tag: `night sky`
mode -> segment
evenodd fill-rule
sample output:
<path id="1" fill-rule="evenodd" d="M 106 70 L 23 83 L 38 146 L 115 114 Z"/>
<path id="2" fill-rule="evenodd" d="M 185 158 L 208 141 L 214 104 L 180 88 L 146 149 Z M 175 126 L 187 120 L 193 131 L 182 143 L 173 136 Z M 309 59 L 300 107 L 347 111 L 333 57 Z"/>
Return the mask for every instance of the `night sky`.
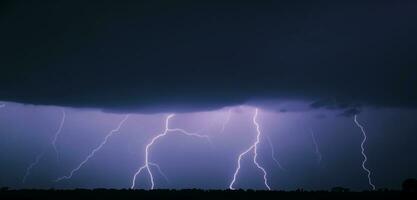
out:
<path id="1" fill-rule="evenodd" d="M 417 1 L 411 1 L 223 1 L 80 1 L 47 0 L 43 1 L 1 1 L 0 6 L 0 185 L 15 188 L 131 188 L 135 172 L 147 163 L 154 180 L 154 188 L 174 188 L 228 189 L 238 165 L 238 155 L 255 145 L 243 158 L 233 188 L 287 190 L 301 188 L 316 190 L 341 186 L 359 190 L 370 190 L 373 184 L 378 188 L 400 188 L 402 180 L 417 177 Z M 152 189 L 151 175 L 146 169 L 137 175 L 134 188 Z M 149 149 L 148 163 L 145 154 L 148 145 L 157 135 L 164 134 Z M 77 169 L 70 179 L 58 179 L 70 175 L 72 169 Z M 267 181 L 265 185 L 261 168 L 265 170 Z M 364 128 L 367 137 L 365 142 L 360 126 Z M 169 131 L 164 132 L 168 119 Z M 368 168 L 372 185 L 368 182 Z"/>

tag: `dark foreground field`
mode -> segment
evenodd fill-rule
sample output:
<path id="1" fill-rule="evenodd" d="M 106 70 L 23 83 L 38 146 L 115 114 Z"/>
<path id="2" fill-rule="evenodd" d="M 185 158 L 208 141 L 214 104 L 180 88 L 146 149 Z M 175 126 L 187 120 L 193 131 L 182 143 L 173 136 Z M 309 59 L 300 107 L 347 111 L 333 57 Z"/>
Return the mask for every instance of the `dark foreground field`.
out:
<path id="1" fill-rule="evenodd" d="M 101 199 L 99 200 L 112 199 L 116 200 L 123 199 L 204 199 L 217 200 L 228 199 L 249 199 L 253 200 L 268 199 L 304 199 L 308 200 L 317 199 L 355 199 L 353 200 L 366 199 L 417 199 L 417 193 L 413 192 L 388 191 L 366 192 L 348 192 L 339 191 L 335 192 L 319 191 L 315 192 L 297 191 L 290 192 L 276 191 L 250 191 L 238 190 L 234 191 L 226 190 L 225 191 L 219 190 L 154 190 L 150 191 L 138 190 L 123 190 L 101 189 L 88 190 L 82 189 L 77 189 L 75 190 L 4 190 L 0 191 L 0 199 L 4 200 L 11 199 Z"/>

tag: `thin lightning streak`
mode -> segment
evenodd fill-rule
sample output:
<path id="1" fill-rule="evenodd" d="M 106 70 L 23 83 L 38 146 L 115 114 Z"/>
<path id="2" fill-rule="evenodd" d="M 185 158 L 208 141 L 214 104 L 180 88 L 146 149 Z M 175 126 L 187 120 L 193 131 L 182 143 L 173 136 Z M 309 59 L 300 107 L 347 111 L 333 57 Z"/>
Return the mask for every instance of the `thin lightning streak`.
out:
<path id="1" fill-rule="evenodd" d="M 233 179 L 229 186 L 229 189 L 234 190 L 235 188 L 233 186 L 236 180 L 236 178 L 241 167 L 241 160 L 243 156 L 244 155 L 246 154 L 254 148 L 253 144 L 251 147 L 239 155 L 238 160 L 238 165 L 233 176 Z"/>
<path id="2" fill-rule="evenodd" d="M 368 182 L 369 184 L 372 188 L 372 190 L 375 190 L 376 188 L 374 184 L 372 182 L 371 175 L 371 171 L 368 169 L 367 169 L 365 165 L 367 161 L 367 157 L 365 153 L 365 150 L 364 145 L 367 139 L 367 136 L 363 126 L 357 121 L 357 115 L 354 115 L 354 121 L 356 125 L 360 128 L 362 133 L 363 133 L 363 139 L 361 145 L 361 152 L 363 156 L 362 166 L 363 170 L 367 172 Z"/>
<path id="3" fill-rule="evenodd" d="M 44 150 L 43 152 L 37 155 L 35 161 L 30 164 L 26 170 L 26 172 L 22 180 L 22 183 L 25 183 L 33 168 L 34 167 L 39 163 L 41 159 L 44 156 L 45 152 Z"/>
<path id="4" fill-rule="evenodd" d="M 57 140 L 62 130 L 63 126 L 65 122 L 66 117 L 66 113 L 64 109 L 62 109 L 62 119 L 61 121 L 58 129 L 54 136 L 53 140 L 52 141 L 52 146 L 55 152 L 57 160 L 59 161 L 59 155 L 56 145 Z"/>
<path id="5" fill-rule="evenodd" d="M 322 159 L 322 155 L 319 149 L 319 148 L 314 132 L 311 128 L 310 131 L 313 143 L 315 147 L 315 153 L 317 157 L 317 161 L 320 166 Z"/>
<path id="6" fill-rule="evenodd" d="M 108 139 L 116 133 L 119 132 L 124 123 L 127 121 L 130 115 L 126 115 L 123 119 L 118 125 L 115 129 L 111 130 L 105 137 L 103 141 L 101 142 L 99 146 L 98 146 L 90 152 L 90 153 L 78 166 L 71 171 L 69 175 L 61 177 L 55 180 L 57 182 L 66 179 L 71 179 L 75 172 L 76 172 L 81 169 L 81 167 L 85 165 L 96 153 L 97 152 L 107 143 Z"/>
<path id="7" fill-rule="evenodd" d="M 257 158 L 258 154 L 257 153 L 258 144 L 260 143 L 260 137 L 261 133 L 259 123 L 257 122 L 258 110 L 256 107 L 255 112 L 255 113 L 252 120 L 253 120 L 253 124 L 255 125 L 257 133 L 256 140 L 249 148 L 239 155 L 238 160 L 238 165 L 234 174 L 233 179 L 229 186 L 229 189 L 233 190 L 235 189 L 233 186 L 236 180 L 237 175 L 240 170 L 241 164 L 241 160 L 244 155 L 253 150 L 254 153 L 253 162 L 257 167 L 259 169 L 263 172 L 263 175 L 264 183 L 268 190 L 271 190 L 270 186 L 268 185 L 267 174 L 266 170 L 258 163 Z"/>
<path id="8" fill-rule="evenodd" d="M 227 115 L 226 119 L 225 120 L 222 124 L 221 130 L 220 133 L 223 133 L 225 129 L 226 126 L 230 120 L 231 116 L 231 113 L 232 109 L 229 109 Z"/>
<path id="9" fill-rule="evenodd" d="M 267 135 L 267 140 L 269 144 L 271 151 L 271 155 L 273 160 L 276 164 L 281 170 L 285 171 L 285 167 L 284 169 L 283 167 L 276 157 L 275 156 L 275 151 L 273 145 L 269 136 L 267 134 L 266 137 Z"/>
<path id="10" fill-rule="evenodd" d="M 204 135 L 200 135 L 196 133 L 192 133 L 187 131 L 183 129 L 175 128 L 174 129 L 170 128 L 169 127 L 169 120 L 175 116 L 175 114 L 171 114 L 166 117 L 165 122 L 165 128 L 163 132 L 159 134 L 152 138 L 150 142 L 146 145 L 145 152 L 145 164 L 138 169 L 134 175 L 132 180 L 132 184 L 130 188 L 133 189 L 135 188 L 136 178 L 143 170 L 146 170 L 149 176 L 151 184 L 151 190 L 154 189 L 155 185 L 154 177 L 151 170 L 150 165 L 152 165 L 150 161 L 149 160 L 149 153 L 150 149 L 155 142 L 159 139 L 165 136 L 170 132 L 179 132 L 187 136 L 189 136 L 201 138 L 206 139 L 210 142 L 210 138 L 208 136 Z"/>
<path id="11" fill-rule="evenodd" d="M 27 179 L 27 177 L 31 174 L 31 170 L 37 165 L 38 165 L 41 159 L 45 154 L 45 151 L 47 150 L 43 150 L 40 154 L 37 155 L 35 161 L 30 164 L 26 170 L 22 183 L 25 183 Z M 63 118 L 62 119 L 58 129 L 54 136 L 53 140 L 52 141 L 52 146 L 58 158 L 58 152 L 56 146 L 56 142 L 58 137 L 62 130 L 63 124 L 64 126 L 65 118 L 66 114 L 64 109 L 62 109 Z"/>
<path id="12" fill-rule="evenodd" d="M 179 132 L 187 136 L 195 137 L 203 139 L 206 139 L 210 146 L 213 147 L 213 145 L 210 137 L 206 135 L 201 135 L 197 133 L 199 132 L 195 133 L 189 132 L 183 129 L 173 128 L 175 129 L 170 129 L 167 131 L 172 132 Z"/>
<path id="13" fill-rule="evenodd" d="M 169 179 L 168 178 L 165 174 L 161 169 L 159 165 L 155 163 L 149 162 L 150 166 L 155 166 L 153 167 L 157 168 L 158 171 L 166 181 L 168 183 L 169 183 Z"/>
<path id="14" fill-rule="evenodd" d="M 210 137 L 206 135 L 202 135 L 195 133 L 188 132 L 182 129 L 174 128 L 176 129 L 169 129 L 169 132 L 179 132 L 185 135 L 189 136 L 196 137 L 204 139 L 208 139 L 206 140 L 210 141 Z"/>

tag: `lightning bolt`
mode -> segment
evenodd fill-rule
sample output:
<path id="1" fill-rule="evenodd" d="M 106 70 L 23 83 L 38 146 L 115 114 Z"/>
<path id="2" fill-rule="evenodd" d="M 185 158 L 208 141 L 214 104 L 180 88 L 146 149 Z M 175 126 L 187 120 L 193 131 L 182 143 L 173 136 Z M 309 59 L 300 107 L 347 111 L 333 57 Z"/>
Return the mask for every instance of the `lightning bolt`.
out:
<path id="1" fill-rule="evenodd" d="M 153 166 L 153 167 L 157 168 L 158 172 L 162 175 L 167 182 L 169 182 L 169 179 L 167 177 L 162 171 L 159 165 L 155 163 L 149 162 L 149 166 Z M 134 189 L 135 180 L 137 175 L 141 173 L 143 169 L 144 170 L 148 168 L 145 166 L 141 166 L 143 167 L 140 167 L 136 173 L 133 181 L 134 181 L 132 186 L 131 189 Z"/>
<path id="2" fill-rule="evenodd" d="M 96 148 L 92 150 L 88 156 L 75 168 L 71 171 L 69 175 L 61 177 L 55 180 L 57 182 L 66 179 L 71 179 L 74 174 L 75 173 L 83 167 L 103 146 L 107 143 L 108 139 L 120 130 L 123 125 L 128 119 L 130 115 L 126 115 L 123 119 L 118 125 L 115 129 L 111 130 L 105 137 L 101 143 Z"/>
<path id="3" fill-rule="evenodd" d="M 254 153 L 253 162 L 256 166 L 256 167 L 262 171 L 263 175 L 264 183 L 268 190 L 272 190 L 268 184 L 267 173 L 265 169 L 258 163 L 257 158 L 258 154 L 257 153 L 258 144 L 260 143 L 260 137 L 261 133 L 259 124 L 257 121 L 258 112 L 258 108 L 255 108 L 255 113 L 252 120 L 256 128 L 257 134 L 255 142 L 246 150 L 239 155 L 238 159 L 238 163 L 237 167 L 233 176 L 233 178 L 229 186 L 229 189 L 233 190 L 235 189 L 233 186 L 236 180 L 236 178 L 240 170 L 242 157 L 251 151 L 255 152 Z"/>
<path id="4" fill-rule="evenodd" d="M 221 130 L 220 133 L 223 133 L 227 124 L 229 123 L 231 117 L 231 113 L 232 109 L 229 109 L 225 120 L 222 124 Z"/>
<path id="5" fill-rule="evenodd" d="M 315 149 L 315 153 L 317 157 L 317 161 L 320 166 L 322 159 L 322 155 L 319 149 L 319 148 L 315 135 L 314 131 L 311 128 L 310 131 L 312 139 Z"/>
<path id="6" fill-rule="evenodd" d="M 130 188 L 133 189 L 135 188 L 136 178 L 143 170 L 146 170 L 149 176 L 151 184 L 151 190 L 154 189 L 155 185 L 154 176 L 152 172 L 150 166 L 155 163 L 151 163 L 149 160 L 149 152 L 153 144 L 158 140 L 162 138 L 171 132 L 178 132 L 184 135 L 206 139 L 210 142 L 210 138 L 208 136 L 204 135 L 200 135 L 196 133 L 192 133 L 187 131 L 183 129 L 175 128 L 170 128 L 169 123 L 170 119 L 174 117 L 175 115 L 176 114 L 171 114 L 166 117 L 165 122 L 165 128 L 163 132 L 159 134 L 152 138 L 150 142 L 146 145 L 145 152 L 145 164 L 138 169 L 134 175 L 132 180 L 132 184 Z"/>
<path id="7" fill-rule="evenodd" d="M 273 160 L 276 164 L 281 170 L 285 171 L 285 169 L 278 160 L 275 156 L 275 151 L 273 145 L 269 136 L 267 134 L 266 137 L 267 135 L 267 140 L 271 150 L 271 156 Z"/>
<path id="8" fill-rule="evenodd" d="M 22 180 L 22 183 L 25 183 L 29 175 L 31 174 L 31 170 L 37 165 L 38 165 L 42 157 L 44 156 L 45 152 L 46 151 L 42 151 L 42 153 L 38 154 L 35 159 L 34 162 L 31 163 L 27 168 L 24 176 Z"/>
<path id="9" fill-rule="evenodd" d="M 59 126 L 58 129 L 54 135 L 53 139 L 51 144 L 55 152 L 58 160 L 59 157 L 57 156 L 59 155 L 57 150 L 56 143 L 58 137 L 62 131 L 63 126 L 65 121 L 66 114 L 64 109 L 62 109 L 62 116 L 63 116 Z M 45 154 L 46 150 L 44 150 L 39 154 L 37 155 L 34 161 L 30 164 L 26 170 L 25 174 L 23 178 L 22 183 L 25 183 L 27 179 L 27 177 L 31 174 L 31 170 L 37 165 L 38 165 L 40 161 Z"/>
<path id="10" fill-rule="evenodd" d="M 369 185 L 372 187 L 372 190 L 375 190 L 376 188 L 374 184 L 372 182 L 371 176 L 371 172 L 365 165 L 367 161 L 367 157 L 365 153 L 365 150 L 364 145 L 367 139 L 366 133 L 364 128 L 357 120 L 357 115 L 354 115 L 354 121 L 356 125 L 360 128 L 362 133 L 363 133 L 363 139 L 361 143 L 361 152 L 363 156 L 362 166 L 363 170 L 367 172 L 367 176 Z"/>
<path id="11" fill-rule="evenodd" d="M 151 166 L 155 167 L 162 176 L 166 181 L 168 183 L 169 183 L 169 179 L 168 178 L 165 174 L 161 169 L 159 165 L 155 163 L 149 162 L 150 166 Z"/>
<path id="12" fill-rule="evenodd" d="M 59 161 L 59 155 L 56 144 L 58 138 L 62 130 L 63 126 L 65 122 L 66 117 L 66 113 L 64 109 L 60 110 L 62 111 L 62 117 L 58 130 L 56 132 L 52 141 L 52 146 L 55 152 L 57 160 Z"/>

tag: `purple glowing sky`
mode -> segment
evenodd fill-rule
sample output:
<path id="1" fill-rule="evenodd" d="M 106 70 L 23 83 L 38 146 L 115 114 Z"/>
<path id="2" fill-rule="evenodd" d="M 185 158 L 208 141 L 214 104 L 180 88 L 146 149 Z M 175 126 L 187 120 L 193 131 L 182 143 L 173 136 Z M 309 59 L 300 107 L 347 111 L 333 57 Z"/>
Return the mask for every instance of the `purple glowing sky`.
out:
<path id="1" fill-rule="evenodd" d="M 1 179 L 0 184 L 18 188 L 46 188 L 50 187 L 67 188 L 86 187 L 129 188 L 134 174 L 145 162 L 145 148 L 152 138 L 164 132 L 166 118 L 171 113 L 147 114 L 130 113 L 127 119 L 125 113 L 117 114 L 91 110 L 45 106 L 35 106 L 4 102 L 5 106 L 0 111 L 0 141 Z M 288 102 L 275 105 L 261 106 L 257 118 L 261 132 L 258 148 L 258 163 L 266 169 L 269 186 L 273 189 L 285 190 L 301 188 L 312 189 L 326 189 L 338 185 L 358 189 L 369 189 L 366 174 L 361 168 L 362 158 L 360 146 L 362 138 L 362 133 L 355 124 L 352 117 L 341 117 L 336 110 L 310 110 L 300 106 L 295 106 L 288 112 L 276 112 L 274 108 L 284 105 L 289 108 L 293 105 L 301 105 L 301 103 Z M 170 129 L 178 128 L 208 136 L 211 142 L 197 137 L 192 137 L 174 131 L 154 142 L 149 154 L 149 161 L 158 165 L 161 169 L 152 168 L 156 188 L 187 188 L 226 189 L 231 182 L 236 168 L 238 155 L 251 146 L 256 139 L 256 128 L 253 123 L 254 105 L 242 105 L 204 112 L 178 113 L 170 119 Z M 398 188 L 403 179 L 416 176 L 415 145 L 416 112 L 397 109 L 374 109 L 368 108 L 358 115 L 359 120 L 368 133 L 367 147 L 366 152 L 368 156 L 367 167 L 372 170 L 373 181 L 377 188 L 383 187 Z M 253 154 L 250 153 L 242 158 L 240 171 L 234 184 L 234 188 L 244 188 L 265 189 L 263 174 L 253 163 Z M 100 146 L 111 130 L 115 130 L 102 147 L 69 179 L 55 182 L 57 178 L 67 175 L 90 155 L 94 149 Z M 149 189 L 151 185 L 148 173 L 140 173 L 137 177 L 135 188 Z M 41 152 L 45 152 L 37 165 L 33 167 L 25 183 L 21 182 L 28 166 Z M 62 109 L 66 110 L 65 121 L 56 142 L 59 158 L 58 160 L 52 144 L 62 119 Z M 271 141 L 275 156 L 283 168 L 278 166 L 272 155 L 271 147 L 268 143 L 267 136 Z M 322 156 L 318 162 L 317 147 Z M 313 140 L 311 130 L 315 131 Z M 124 119 L 123 124 L 117 129 Z"/>

